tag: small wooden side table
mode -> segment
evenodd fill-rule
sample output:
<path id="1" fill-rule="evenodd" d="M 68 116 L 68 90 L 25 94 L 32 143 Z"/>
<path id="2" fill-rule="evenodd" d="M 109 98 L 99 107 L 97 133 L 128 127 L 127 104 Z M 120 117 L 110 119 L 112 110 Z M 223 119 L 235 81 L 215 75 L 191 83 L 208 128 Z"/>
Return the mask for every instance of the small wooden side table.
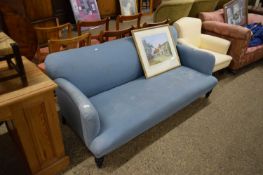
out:
<path id="1" fill-rule="evenodd" d="M 69 163 L 69 158 L 65 155 L 64 148 L 58 116 L 55 105 L 54 89 L 58 86 L 51 80 L 32 63 L 23 56 L 23 61 L 28 82 L 28 84 L 25 88 L 18 79 L 12 79 L 4 82 L 0 82 L 0 121 L 7 121 L 7 128 L 21 149 L 27 162 L 29 171 L 30 174 L 45 175 L 52 175 L 57 173 L 64 169 Z M 0 68 L 1 72 L 0 76 L 10 75 L 12 70 L 8 69 L 8 66 L 6 62 L 0 62 Z"/>

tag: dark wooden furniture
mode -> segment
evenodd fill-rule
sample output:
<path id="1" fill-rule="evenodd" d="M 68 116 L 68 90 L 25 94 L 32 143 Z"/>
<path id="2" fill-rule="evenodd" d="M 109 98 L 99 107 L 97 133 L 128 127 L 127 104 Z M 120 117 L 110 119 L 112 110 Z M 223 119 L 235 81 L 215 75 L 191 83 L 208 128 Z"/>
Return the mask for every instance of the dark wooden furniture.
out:
<path id="1" fill-rule="evenodd" d="M 137 24 L 136 28 L 140 28 L 140 23 L 142 14 L 141 13 L 137 13 L 139 14 L 129 16 L 119 15 L 117 16 L 116 23 L 116 30 L 119 30 L 120 28 L 120 24 L 124 22 L 124 21 L 128 21 L 137 20 Z"/>
<path id="2" fill-rule="evenodd" d="M 54 90 L 58 86 L 36 67 L 34 63 L 23 57 L 23 61 L 28 81 L 28 86 L 24 87 L 21 84 L 17 79 L 8 80 L 0 84 L 0 121 L 6 121 L 7 127 L 9 132 L 14 139 L 23 154 L 28 166 L 29 174 L 36 175 L 53 175 L 57 174 L 65 168 L 69 163 L 69 158 L 65 155 L 64 146 L 60 129 L 59 121 L 54 98 Z M 0 67 L 8 71 L 3 73 L 4 75 L 9 73 L 7 64 L 4 62 L 0 62 Z"/>
<path id="3" fill-rule="evenodd" d="M 119 39 L 127 36 L 131 36 L 131 30 L 132 30 L 135 28 L 133 27 L 130 28 L 121 30 L 111 31 L 102 31 L 100 34 L 100 42 L 102 43 L 110 40 Z"/>
<path id="4" fill-rule="evenodd" d="M 93 30 L 90 28 L 95 27 L 99 27 L 104 26 L 104 31 L 108 31 L 109 29 L 109 24 L 110 18 L 108 17 L 101 20 L 95 21 L 78 21 L 77 23 L 77 27 L 78 35 L 80 36 L 82 33 L 82 29 L 86 27 L 89 27 L 90 30 Z M 100 41 L 99 39 L 99 35 L 91 35 L 91 39 L 96 39 L 94 40 Z"/>
<path id="5" fill-rule="evenodd" d="M 70 49 L 77 48 L 84 46 L 87 46 L 91 44 L 91 35 L 88 33 L 86 33 L 79 36 L 70 38 L 62 39 L 51 39 L 48 41 L 48 45 L 49 53 L 52 53 L 61 51 Z M 38 64 L 38 66 L 44 73 L 45 71 L 45 65 L 42 61 L 42 63 Z"/>
<path id="6" fill-rule="evenodd" d="M 22 60 L 19 49 L 18 45 L 10 38 L 3 32 L 0 32 L 0 61 L 6 61 L 9 69 L 13 69 L 16 71 L 11 74 L 6 75 L 8 76 L 0 76 L 0 82 L 9 80 L 15 78 L 20 77 L 20 78 L 24 87 L 25 86 L 27 85 L 27 80 Z M 13 60 L 14 57 L 14 62 Z M 0 73 L 1 75 L 1 70 Z"/>
<path id="7" fill-rule="evenodd" d="M 100 12 L 100 14 L 102 18 L 109 17 L 114 17 L 120 14 L 119 0 L 97 0 L 97 4 Z"/>
<path id="8" fill-rule="evenodd" d="M 0 13 L 2 16 L 3 29 L 6 34 L 14 40 L 15 40 L 18 45 L 19 45 L 20 53 L 25 56 L 29 59 L 31 60 L 33 59 L 37 49 L 37 37 L 33 27 L 31 24 L 30 20 L 26 17 L 24 13 L 22 12 L 17 11 L 16 9 L 21 9 L 17 7 L 16 8 L 12 8 L 9 4 L 9 0 L 8 3 L 2 0 L 0 0 Z M 21 3 L 17 2 L 16 4 L 17 6 Z M 13 2 L 15 0 L 10 0 L 10 2 Z"/>
<path id="9" fill-rule="evenodd" d="M 149 23 L 145 22 L 142 26 L 143 28 L 148 27 L 153 27 L 163 25 L 171 23 L 170 22 L 170 20 L 168 19 L 165 20 L 160 22 L 153 23 Z"/>
<path id="10" fill-rule="evenodd" d="M 41 48 L 43 48 L 47 47 L 48 43 L 48 40 L 53 39 L 59 39 L 63 37 L 62 35 L 62 31 L 67 39 L 72 37 L 72 27 L 70 23 L 66 23 L 66 24 L 59 25 L 52 27 L 35 27 L 36 32 L 38 37 L 38 45 L 37 54 L 38 60 L 39 62 L 43 62 L 48 53 L 49 52 L 41 52 Z M 43 50 L 45 50 L 44 48 Z"/>
<path id="11" fill-rule="evenodd" d="M 48 44 L 49 52 L 52 53 L 75 48 L 77 48 L 81 45 L 78 43 L 82 42 L 84 44 L 81 46 L 86 46 L 90 45 L 91 41 L 91 35 L 88 33 L 86 33 L 72 38 L 62 39 L 53 39 L 49 40 Z"/>

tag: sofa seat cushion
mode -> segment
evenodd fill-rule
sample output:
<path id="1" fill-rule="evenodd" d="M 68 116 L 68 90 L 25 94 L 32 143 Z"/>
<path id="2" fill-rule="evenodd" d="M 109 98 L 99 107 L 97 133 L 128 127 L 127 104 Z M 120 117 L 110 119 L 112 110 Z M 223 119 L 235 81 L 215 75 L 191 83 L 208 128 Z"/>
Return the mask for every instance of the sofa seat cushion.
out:
<path id="1" fill-rule="evenodd" d="M 218 81 L 214 77 L 200 73 L 192 69 L 182 66 L 168 72 L 146 80 L 144 76 L 135 80 L 99 94 L 90 98 L 90 100 L 95 107 L 99 114 L 101 127 L 100 132 L 97 137 L 93 140 L 89 146 L 89 148 L 96 157 L 100 157 L 108 153 L 122 145 L 151 127 L 170 116 L 183 107 L 187 105 L 199 97 L 212 89 Z"/>
<path id="2" fill-rule="evenodd" d="M 208 50 L 202 49 L 198 49 L 212 54 L 213 54 L 215 58 L 215 65 L 213 71 L 214 72 L 215 72 L 224 68 L 228 67 L 232 59 L 233 58 L 229 55 L 222 54 Z"/>

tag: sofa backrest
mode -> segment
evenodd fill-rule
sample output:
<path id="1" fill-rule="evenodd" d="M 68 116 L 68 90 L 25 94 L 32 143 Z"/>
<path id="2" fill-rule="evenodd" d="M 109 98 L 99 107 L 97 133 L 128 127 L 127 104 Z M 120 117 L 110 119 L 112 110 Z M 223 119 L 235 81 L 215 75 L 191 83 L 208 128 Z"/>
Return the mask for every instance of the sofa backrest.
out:
<path id="1" fill-rule="evenodd" d="M 188 17 L 183 17 L 175 22 L 174 25 L 175 26 L 177 31 L 178 31 L 179 37 L 179 38 L 183 38 L 189 42 L 190 43 L 197 47 L 201 46 L 200 45 L 201 39 L 201 27 L 202 23 L 200 19 L 196 18 Z"/>
<path id="2" fill-rule="evenodd" d="M 111 41 L 101 44 L 64 51 L 55 53 L 48 55 L 45 61 L 46 69 L 47 74 L 53 79 L 59 78 L 63 78 L 69 81 L 81 90 L 86 96 L 90 97 L 95 95 L 126 83 L 136 79 L 144 75 L 140 62 L 137 51 L 132 38 L 128 37 L 122 39 Z M 172 34 L 175 39 L 177 38 L 177 34 L 175 29 L 171 26 Z"/>
<path id="3" fill-rule="evenodd" d="M 69 50 L 48 55 L 45 62 L 46 67 L 46 71 L 52 79 L 61 78 L 67 79 L 69 81 L 79 88 L 86 96 L 90 97 L 95 95 L 99 93 L 110 89 L 133 80 L 143 75 L 143 72 L 139 60 L 137 52 L 132 39 L 130 38 L 123 38 L 125 39 L 116 40 L 97 45 L 95 45 L 88 47 L 81 47 L 83 48 Z"/>

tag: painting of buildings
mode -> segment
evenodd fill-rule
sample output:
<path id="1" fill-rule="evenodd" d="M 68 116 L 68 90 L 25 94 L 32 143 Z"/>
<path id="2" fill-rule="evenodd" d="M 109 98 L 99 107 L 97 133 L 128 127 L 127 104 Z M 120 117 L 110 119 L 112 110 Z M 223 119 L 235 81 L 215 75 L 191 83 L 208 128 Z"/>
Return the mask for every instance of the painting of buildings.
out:
<path id="1" fill-rule="evenodd" d="M 159 34 L 145 37 L 142 39 L 142 41 L 147 58 L 150 66 L 163 62 L 172 58 L 172 54 L 171 50 L 167 37 L 165 33 L 163 33 Z"/>

